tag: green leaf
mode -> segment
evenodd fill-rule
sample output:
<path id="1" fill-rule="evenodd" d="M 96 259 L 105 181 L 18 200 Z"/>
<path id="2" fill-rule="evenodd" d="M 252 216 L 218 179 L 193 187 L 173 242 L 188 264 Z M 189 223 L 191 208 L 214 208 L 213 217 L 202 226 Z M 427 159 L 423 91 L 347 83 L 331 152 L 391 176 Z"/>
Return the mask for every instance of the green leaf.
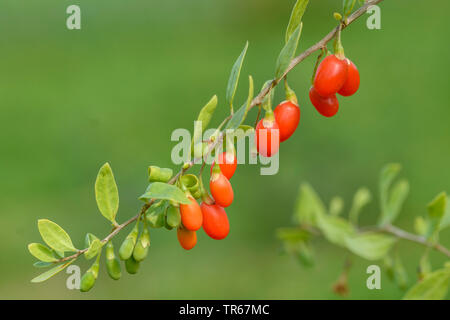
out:
<path id="1" fill-rule="evenodd" d="M 356 231 L 354 227 L 346 220 L 340 217 L 335 216 L 323 215 L 319 215 L 317 221 L 318 227 L 322 232 L 327 240 L 334 244 L 344 247 L 346 246 L 346 239 L 354 235 Z"/>
<path id="2" fill-rule="evenodd" d="M 141 200 L 148 201 L 151 199 L 160 199 L 173 201 L 177 203 L 185 204 L 189 204 L 190 202 L 183 191 L 182 191 L 176 186 L 160 182 L 154 182 L 149 185 L 146 191 L 139 199 Z"/>
<path id="3" fill-rule="evenodd" d="M 356 234 L 345 239 L 346 246 L 350 251 L 359 256 L 365 259 L 370 260 L 378 260 L 385 257 L 396 241 L 396 238 L 382 234 L 373 232 L 365 232 L 367 233 Z"/>
<path id="4" fill-rule="evenodd" d="M 58 259 L 64 258 L 65 254 L 65 252 L 61 251 L 53 250 L 53 252 L 54 256 Z"/>
<path id="5" fill-rule="evenodd" d="M 168 205 L 167 201 L 162 201 L 158 203 L 157 203 L 151 207 L 146 215 L 147 222 L 150 227 L 153 228 L 160 228 L 164 226 L 165 224 L 165 211 L 168 206 Z"/>
<path id="6" fill-rule="evenodd" d="M 380 199 L 380 205 L 382 213 L 381 212 L 380 223 L 383 222 L 390 221 L 388 216 L 389 212 L 388 206 L 389 196 L 389 189 L 393 181 L 398 174 L 402 167 L 398 164 L 389 164 L 384 166 L 381 172 L 379 185 Z"/>
<path id="7" fill-rule="evenodd" d="M 37 268 L 44 268 L 54 265 L 54 263 L 48 262 L 38 261 L 34 263 L 33 266 Z"/>
<path id="8" fill-rule="evenodd" d="M 248 98 L 246 102 L 241 107 L 238 111 L 234 113 L 232 117 L 228 123 L 226 128 L 231 130 L 235 130 L 236 129 L 242 124 L 246 117 L 252 101 L 254 93 L 254 85 L 252 76 L 249 76 L 249 89 Z"/>
<path id="9" fill-rule="evenodd" d="M 95 184 L 95 194 L 98 207 L 100 211 L 103 216 L 114 224 L 116 224 L 115 218 L 118 210 L 119 204 L 119 198 L 117 186 L 114 177 L 112 170 L 109 163 L 105 163 L 101 168 L 98 173 Z"/>
<path id="10" fill-rule="evenodd" d="M 392 223 L 396 219 L 398 215 L 409 192 L 409 183 L 405 180 L 401 180 L 392 187 L 390 194 L 381 223 L 384 224 Z"/>
<path id="11" fill-rule="evenodd" d="M 285 252 L 295 257 L 302 265 L 306 267 L 310 267 L 314 265 L 314 259 L 313 252 L 311 246 L 307 243 L 303 241 L 285 241 L 283 244 L 283 248 Z"/>
<path id="12" fill-rule="evenodd" d="M 343 0 L 343 9 L 344 17 L 347 17 L 352 11 L 356 2 L 356 0 Z"/>
<path id="13" fill-rule="evenodd" d="M 419 216 L 415 218 L 414 225 L 415 232 L 419 235 L 424 236 L 426 235 L 429 228 L 428 225 L 428 223 L 423 217 Z"/>
<path id="14" fill-rule="evenodd" d="M 230 106 L 232 106 L 237 87 L 241 70 L 243 62 L 244 59 L 248 48 L 248 40 L 243 50 L 233 66 L 229 79 L 227 87 L 226 95 L 226 99 Z"/>
<path id="15" fill-rule="evenodd" d="M 435 233 L 439 231 L 440 227 L 440 223 L 445 213 L 447 205 L 447 197 L 444 191 L 437 196 L 429 203 L 427 208 L 428 210 L 427 220 L 429 229 L 428 227 L 427 238 L 432 237 Z"/>
<path id="16" fill-rule="evenodd" d="M 325 215 L 326 211 L 325 207 L 323 203 L 317 194 L 311 186 L 306 183 L 300 184 L 295 210 L 294 216 L 294 220 L 301 225 L 305 225 L 316 226 L 317 218 L 319 216 Z"/>
<path id="17" fill-rule="evenodd" d="M 450 226 L 450 210 L 449 199 L 447 196 L 447 201 L 446 209 L 444 215 L 441 220 L 440 225 L 440 230 L 441 230 Z"/>
<path id="18" fill-rule="evenodd" d="M 276 70 L 275 74 L 277 79 L 281 78 L 288 67 L 291 61 L 295 54 L 299 41 L 303 23 L 300 23 L 299 25 L 292 34 L 288 41 L 283 48 L 280 53 L 277 60 L 276 66 Z"/>
<path id="19" fill-rule="evenodd" d="M 49 248 L 39 243 L 32 243 L 28 245 L 28 249 L 31 254 L 39 260 L 45 262 L 53 262 L 58 260 L 53 256 L 53 251 Z"/>
<path id="20" fill-rule="evenodd" d="M 447 294 L 450 282 L 450 268 L 445 268 L 436 271 L 426 276 L 423 280 L 419 282 L 410 289 L 406 294 L 403 299 L 406 300 L 441 300 L 445 298 Z"/>
<path id="21" fill-rule="evenodd" d="M 84 254 L 86 259 L 89 260 L 97 256 L 101 249 L 103 245 L 103 241 L 102 243 L 99 239 L 94 239 L 90 244 L 88 249 Z"/>
<path id="22" fill-rule="evenodd" d="M 55 267 L 47 271 L 36 277 L 31 280 L 32 283 L 38 283 L 43 282 L 47 280 L 66 268 L 69 265 L 75 261 L 75 259 L 69 261 Z"/>
<path id="23" fill-rule="evenodd" d="M 351 223 L 357 224 L 360 211 L 365 206 L 371 201 L 372 197 L 370 192 L 366 187 L 365 189 L 364 187 L 357 190 L 354 196 L 352 206 L 349 215 L 349 219 Z"/>
<path id="24" fill-rule="evenodd" d="M 216 95 L 214 95 L 206 104 L 201 110 L 196 120 L 200 122 L 194 128 L 194 133 L 192 141 L 192 146 L 195 146 L 194 145 L 202 140 L 202 133 L 205 131 L 209 124 L 216 109 L 218 103 L 218 99 Z M 200 123 L 201 121 L 201 125 L 200 127 Z M 162 182 L 166 182 L 168 181 L 164 181 Z"/>
<path id="25" fill-rule="evenodd" d="M 85 246 L 86 248 L 90 247 L 91 243 L 95 240 L 98 240 L 99 238 L 93 234 L 91 233 L 87 233 L 85 237 Z"/>
<path id="26" fill-rule="evenodd" d="M 397 254 L 395 258 L 395 261 L 393 267 L 394 275 L 394 279 L 396 283 L 399 287 L 400 289 L 404 290 L 407 288 L 408 282 L 408 276 L 399 255 Z"/>
<path id="27" fill-rule="evenodd" d="M 53 222 L 47 219 L 39 219 L 38 222 L 38 228 L 41 235 L 46 244 L 56 251 L 65 252 L 73 252 L 78 251 L 73 245 L 70 237 L 60 226 Z"/>
<path id="28" fill-rule="evenodd" d="M 262 105 L 263 110 L 270 113 L 271 111 L 272 113 L 272 100 L 274 92 L 274 90 L 272 90 L 274 86 L 274 80 L 267 80 L 262 87 L 261 91 L 263 91 L 268 90 L 268 91 L 264 98 L 263 98 L 261 106 L 259 107 L 260 109 Z"/>
<path id="29" fill-rule="evenodd" d="M 305 11 L 309 2 L 309 0 L 297 0 L 297 1 L 291 13 L 291 15 L 289 23 L 286 31 L 285 42 L 287 43 L 292 35 L 300 24 Z"/>
<path id="30" fill-rule="evenodd" d="M 247 103 L 246 103 L 243 105 L 235 112 L 230 120 L 227 125 L 227 130 L 233 130 L 239 127 L 244 120 L 248 111 L 247 107 Z"/>
<path id="31" fill-rule="evenodd" d="M 342 211 L 344 206 L 344 202 L 342 198 L 337 196 L 336 196 L 331 199 L 329 209 L 329 214 L 333 216 L 337 216 L 341 214 Z"/>
<path id="32" fill-rule="evenodd" d="M 237 129 L 233 131 L 234 130 L 227 130 L 223 138 L 223 145 L 226 146 L 228 142 L 228 139 L 232 139 L 234 141 L 233 144 L 234 145 L 240 140 L 248 136 L 250 138 L 254 131 L 254 129 L 252 126 L 246 125 L 239 125 Z"/>
<path id="33" fill-rule="evenodd" d="M 279 240 L 286 241 L 305 241 L 309 239 L 311 234 L 307 231 L 299 228 L 278 228 L 276 231 L 276 235 Z"/>
<path id="34" fill-rule="evenodd" d="M 419 279 L 422 279 L 432 272 L 432 268 L 429 256 L 429 248 L 427 248 L 425 252 L 422 256 L 419 262 L 418 275 L 419 273 Z"/>
<path id="35" fill-rule="evenodd" d="M 206 104 L 201 110 L 198 116 L 197 121 L 201 121 L 202 123 L 202 131 L 205 131 L 209 124 L 216 109 L 218 102 L 218 100 L 217 95 L 214 95 Z"/>

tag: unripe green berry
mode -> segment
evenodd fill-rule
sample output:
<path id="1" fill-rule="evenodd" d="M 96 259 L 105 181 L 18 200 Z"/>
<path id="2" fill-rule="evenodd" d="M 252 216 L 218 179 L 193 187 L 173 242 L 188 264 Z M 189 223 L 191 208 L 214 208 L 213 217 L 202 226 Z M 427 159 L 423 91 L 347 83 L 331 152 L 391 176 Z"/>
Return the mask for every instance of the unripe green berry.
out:
<path id="1" fill-rule="evenodd" d="M 130 258 L 125 261 L 125 265 L 126 269 L 129 274 L 135 274 L 138 272 L 140 264 L 140 262 L 136 261 L 132 255 Z"/>
<path id="2" fill-rule="evenodd" d="M 99 263 L 100 253 L 97 257 L 96 261 L 94 263 L 87 271 L 83 276 L 81 280 L 80 287 L 80 291 L 82 292 L 86 292 L 90 290 L 94 285 L 98 275 L 99 269 Z"/>
<path id="3" fill-rule="evenodd" d="M 132 256 L 138 234 L 138 225 L 136 224 L 132 231 L 130 233 L 126 238 L 122 244 L 119 250 L 119 256 L 121 260 L 126 260 L 130 258 Z"/>
<path id="4" fill-rule="evenodd" d="M 169 206 L 166 213 L 166 222 L 168 226 L 172 228 L 176 228 L 180 225 L 181 221 L 181 215 L 179 210 L 180 209 L 173 206 Z"/>
<path id="5" fill-rule="evenodd" d="M 150 246 L 150 234 L 147 227 L 144 227 L 143 231 L 139 238 L 139 239 L 136 244 L 133 252 L 133 256 L 135 260 L 140 262 L 141 261 L 145 259 L 148 253 L 148 250 Z"/>
<path id="6" fill-rule="evenodd" d="M 96 280 L 96 278 L 93 272 L 89 271 L 87 271 L 83 276 L 81 280 L 80 287 L 80 291 L 82 292 L 86 292 L 90 290 L 94 285 Z"/>
<path id="7" fill-rule="evenodd" d="M 111 241 L 109 241 L 106 246 L 106 265 L 107 271 L 109 275 L 112 279 L 116 280 L 120 279 L 122 274 L 119 260 L 116 258 L 113 245 Z"/>

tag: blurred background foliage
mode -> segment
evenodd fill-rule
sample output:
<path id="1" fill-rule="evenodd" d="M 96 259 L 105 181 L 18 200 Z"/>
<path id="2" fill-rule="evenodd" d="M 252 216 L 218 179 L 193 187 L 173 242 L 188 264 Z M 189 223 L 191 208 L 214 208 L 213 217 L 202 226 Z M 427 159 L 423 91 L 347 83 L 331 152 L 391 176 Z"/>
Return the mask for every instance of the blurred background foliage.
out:
<path id="1" fill-rule="evenodd" d="M 414 216 L 424 214 L 428 202 L 441 190 L 450 191 L 449 104 L 448 76 L 450 47 L 445 43 L 449 2 L 439 2 L 439 8 L 430 8 L 426 1 L 385 1 L 381 4 L 382 30 L 369 31 L 363 17 L 344 32 L 343 39 L 346 53 L 360 68 L 362 83 L 359 93 L 350 99 L 340 99 L 341 109 L 334 119 L 324 119 L 314 110 L 307 96 L 314 58 L 307 59 L 290 74 L 290 83 L 299 96 L 302 115 L 300 126 L 293 138 L 283 144 L 280 155 L 280 172 L 274 176 L 260 176 L 256 165 L 240 166 L 233 180 L 236 199 L 228 211 L 232 228 L 226 241 L 213 241 L 200 231 L 198 246 L 191 252 L 184 252 L 177 243 L 175 231 L 155 230 L 151 250 L 138 275 L 126 275 L 118 282 L 109 279 L 103 267 L 94 290 L 86 294 L 66 289 L 67 274 L 62 273 L 45 283 L 36 285 L 28 281 L 41 271 L 31 267 L 34 260 L 25 248 L 28 243 L 40 240 L 36 224 L 38 218 L 48 218 L 58 223 L 71 234 L 76 246 L 82 246 L 86 231 L 104 236 L 109 230 L 108 224 L 96 209 L 93 186 L 98 168 L 108 160 L 112 165 L 120 192 L 119 222 L 136 213 L 141 204 L 136 198 L 145 190 L 147 165 L 170 166 L 171 133 L 174 128 L 190 128 L 199 109 L 217 92 L 220 104 L 213 124 L 218 124 L 228 112 L 224 97 L 229 71 L 247 39 L 250 45 L 242 75 L 252 74 L 258 88 L 273 75 L 275 62 L 284 40 L 284 33 L 294 1 L 255 0 L 127 1 L 106 0 L 50 1 L 3 0 L 0 6 L 0 147 L 0 209 L 2 228 L 0 235 L 0 298 L 121 298 L 170 299 L 175 298 L 334 299 L 330 286 L 339 277 L 344 261 L 344 253 L 324 241 L 316 244 L 316 267 L 304 270 L 291 257 L 279 255 L 280 244 L 275 238 L 275 228 L 289 225 L 300 181 L 309 181 L 327 202 L 336 194 L 345 198 L 348 210 L 352 195 L 360 185 L 368 186 L 375 195 L 378 174 L 383 164 L 393 161 L 404 164 L 402 174 L 410 180 L 411 190 L 398 224 L 411 231 Z M 341 0 L 312 1 L 305 15 L 299 53 L 320 39 L 336 24 L 331 14 L 341 8 Z M 350 298 L 375 299 L 401 298 L 403 293 L 384 276 L 381 290 L 367 290 L 366 283 L 368 262 L 356 259 L 349 276 Z M 409 276 L 414 279 L 422 248 L 414 244 L 401 243 L 400 247 Z M 66 8 L 71 4 L 81 5 L 83 29 L 71 32 L 65 28 Z M 376 222 L 379 207 L 374 200 L 361 216 L 362 225 Z M 247 85 L 243 80 L 237 94 L 237 102 L 245 100 Z M 433 267 L 441 267 L 443 259 L 434 252 L 432 258 Z M 77 263 L 85 270 L 89 264 L 82 258 Z M 277 90 L 276 101 L 282 100 L 282 90 Z M 440 240 L 449 245 L 449 234 Z"/>

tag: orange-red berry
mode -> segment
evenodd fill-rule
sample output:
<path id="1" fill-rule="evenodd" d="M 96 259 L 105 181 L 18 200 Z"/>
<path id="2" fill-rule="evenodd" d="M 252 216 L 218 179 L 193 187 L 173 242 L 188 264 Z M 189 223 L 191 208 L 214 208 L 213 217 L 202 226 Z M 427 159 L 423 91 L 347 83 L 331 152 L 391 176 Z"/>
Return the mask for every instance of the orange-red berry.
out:
<path id="1" fill-rule="evenodd" d="M 300 109 L 297 104 L 291 101 L 284 101 L 277 106 L 274 111 L 275 118 L 277 123 L 279 127 L 279 136 L 280 142 L 287 140 L 295 131 L 299 123 L 300 119 Z"/>
<path id="2" fill-rule="evenodd" d="M 201 228 L 202 224 L 202 215 L 200 206 L 197 202 L 192 196 L 188 196 L 189 200 L 190 200 L 190 204 L 180 204 L 180 208 L 181 220 L 182 223 L 185 228 L 191 231 L 195 231 Z"/>
<path id="3" fill-rule="evenodd" d="M 314 82 L 314 87 L 318 94 L 323 97 L 327 97 L 332 95 L 338 92 L 343 86 L 346 81 L 347 77 L 348 69 L 348 62 L 344 59 L 340 59 L 334 55 L 329 55 L 321 62 L 319 66 L 315 75 Z"/>
<path id="4" fill-rule="evenodd" d="M 255 130 L 256 138 L 256 145 L 258 153 L 265 157 L 270 157 L 275 154 L 279 151 L 279 145 L 280 139 L 279 128 L 278 123 L 274 120 L 266 119 L 264 118 L 259 121 L 257 125 Z"/>
<path id="5" fill-rule="evenodd" d="M 218 160 L 220 170 L 229 180 L 233 176 L 237 167 L 237 159 L 234 153 L 232 152 L 224 152 L 219 155 Z M 211 174 L 215 164 L 215 160 L 211 166 Z"/>
<path id="6" fill-rule="evenodd" d="M 217 173 L 213 172 L 211 176 L 210 183 L 210 188 L 211 194 L 217 204 L 223 207 L 228 207 L 233 202 L 234 196 L 233 190 L 231 184 L 227 178 L 221 173 Z"/>
<path id="7" fill-rule="evenodd" d="M 177 237 L 180 244 L 185 250 L 191 250 L 196 245 L 197 241 L 197 236 L 195 231 L 191 231 L 181 227 L 177 229 Z"/>
<path id="8" fill-rule="evenodd" d="M 230 227 L 228 218 L 224 208 L 216 204 L 209 205 L 205 203 L 201 203 L 201 208 L 203 216 L 203 228 L 207 235 L 214 239 L 219 240 L 226 238 L 229 233 Z"/>

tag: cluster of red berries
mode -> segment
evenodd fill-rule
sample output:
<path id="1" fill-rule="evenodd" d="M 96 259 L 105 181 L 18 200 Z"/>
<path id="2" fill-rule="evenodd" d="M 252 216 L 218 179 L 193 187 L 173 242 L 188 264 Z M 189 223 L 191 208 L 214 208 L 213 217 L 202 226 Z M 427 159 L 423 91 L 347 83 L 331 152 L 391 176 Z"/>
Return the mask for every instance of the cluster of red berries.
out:
<path id="1" fill-rule="evenodd" d="M 332 117 L 338 112 L 339 104 L 336 94 L 337 93 L 343 96 L 351 96 L 358 90 L 360 82 L 360 75 L 354 63 L 347 58 L 340 58 L 334 54 L 332 55 L 328 55 L 320 64 L 315 75 L 313 85 L 310 89 L 309 96 L 312 103 L 320 114 L 326 117 Z"/>
<path id="2" fill-rule="evenodd" d="M 218 165 L 215 161 L 211 166 L 210 189 L 212 197 L 207 194 L 205 190 L 202 190 L 202 202 L 200 206 L 194 198 L 195 197 L 189 196 L 190 204 L 180 204 L 180 210 L 182 226 L 177 229 L 177 235 L 179 243 L 184 249 L 189 250 L 193 248 L 197 242 L 197 236 L 196 231 L 202 227 L 206 234 L 217 241 L 226 238 L 230 229 L 228 217 L 224 208 L 230 206 L 234 199 L 234 195 L 230 180 L 234 173 L 237 167 L 237 160 L 234 152 L 223 152 L 218 157 Z"/>
<path id="3" fill-rule="evenodd" d="M 234 195 L 230 180 L 237 168 L 237 160 L 234 152 L 223 152 L 218 157 L 218 165 L 214 162 L 211 167 L 210 190 L 212 198 L 203 190 L 201 206 L 193 197 L 189 195 L 190 204 L 180 204 L 180 210 L 182 226 L 178 228 L 177 234 L 179 242 L 184 249 L 191 250 L 197 243 L 196 231 L 202 227 L 207 235 L 216 240 L 224 239 L 228 235 L 230 227 L 227 215 L 224 209 L 233 203 Z M 314 83 L 309 92 L 310 100 L 320 114 L 327 117 L 332 117 L 338 112 L 339 105 L 336 95 L 337 93 L 343 96 L 351 96 L 358 90 L 360 82 L 359 72 L 353 62 L 346 58 L 341 59 L 334 55 L 329 55 L 319 65 L 314 79 Z M 273 112 L 270 107 L 266 112 L 265 117 L 258 122 L 255 129 L 256 146 L 259 154 L 265 157 L 270 157 L 278 153 L 280 143 L 287 140 L 295 131 L 300 121 L 300 110 L 295 97 L 284 101 L 277 106 Z"/>

